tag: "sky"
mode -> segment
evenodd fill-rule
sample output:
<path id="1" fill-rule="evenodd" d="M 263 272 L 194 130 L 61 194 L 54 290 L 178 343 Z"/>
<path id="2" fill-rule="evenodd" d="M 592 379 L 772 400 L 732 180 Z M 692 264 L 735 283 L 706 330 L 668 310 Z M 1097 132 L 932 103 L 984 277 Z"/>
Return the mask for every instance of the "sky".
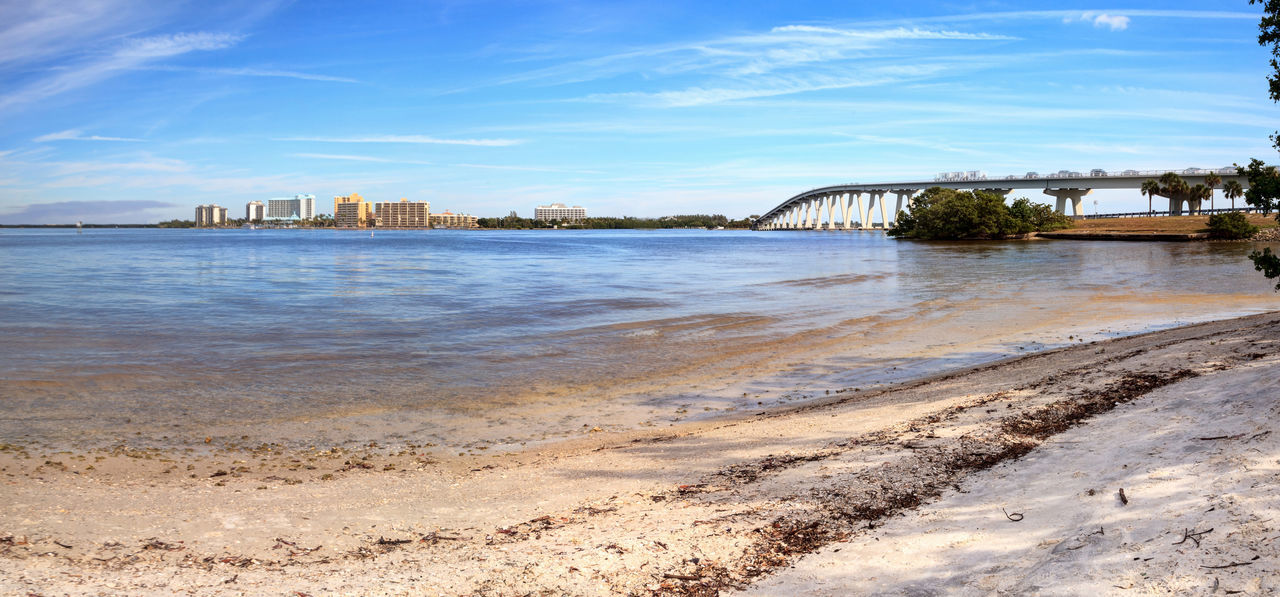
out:
<path id="1" fill-rule="evenodd" d="M 1268 51 L 1256 44 L 1260 8 L 1244 0 L 1136 2 L 1119 6 L 1075 3 L 774 1 L 754 2 L 461 1 L 375 2 L 0 0 L 0 223 L 140 223 L 192 217 L 195 205 L 216 202 L 241 218 L 247 201 L 314 193 L 319 211 L 332 212 L 332 196 L 358 193 L 371 200 L 428 200 L 433 212 L 531 216 L 535 205 L 559 202 L 586 207 L 589 215 L 642 217 L 693 213 L 760 214 L 805 189 L 841 183 L 932 179 L 940 171 L 981 170 L 993 177 L 1032 171 L 1215 168 L 1256 157 L 1276 162 L 1268 135 L 1280 127 L 1280 108 L 1267 97 Z M 1146 210 L 1146 199 L 1135 192 L 1094 192 L 1100 212 Z"/>

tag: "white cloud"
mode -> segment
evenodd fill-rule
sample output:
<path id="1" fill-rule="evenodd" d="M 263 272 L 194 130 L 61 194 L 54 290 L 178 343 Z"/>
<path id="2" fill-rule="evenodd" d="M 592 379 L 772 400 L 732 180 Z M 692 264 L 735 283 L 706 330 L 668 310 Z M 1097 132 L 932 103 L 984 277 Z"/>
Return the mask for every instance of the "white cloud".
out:
<path id="1" fill-rule="evenodd" d="M 234 45 L 243 39 L 243 36 L 227 33 L 198 32 L 194 33 L 183 33 L 128 39 L 114 55 L 118 58 L 138 58 L 145 59 L 172 56 L 194 51 L 206 51 L 226 48 Z"/>
<path id="2" fill-rule="evenodd" d="M 1127 29 L 1131 19 L 1127 16 L 1090 12 L 1082 13 L 1069 13 L 1063 17 L 1063 23 L 1084 22 L 1090 23 L 1096 28 L 1108 28 L 1113 31 L 1119 31 Z M 1173 17 L 1186 15 L 1173 14 L 1177 11 L 1171 11 L 1167 13 L 1143 15 L 1147 16 Z"/>
<path id="3" fill-rule="evenodd" d="M 224 33 L 197 32 L 128 39 L 114 51 L 106 56 L 78 63 L 56 70 L 50 75 L 8 94 L 0 96 L 0 112 L 104 81 L 126 70 L 136 68 L 150 61 L 196 51 L 214 50 L 229 47 L 241 40 L 242 36 Z"/>
<path id="4" fill-rule="evenodd" d="M 343 137 L 294 137 L 273 139 L 277 141 L 296 141 L 334 143 L 386 143 L 409 144 L 429 144 L 498 147 L 518 145 L 524 142 L 523 140 L 509 139 L 446 139 L 421 135 L 373 135 L 371 136 Z"/>
<path id="5" fill-rule="evenodd" d="M 70 129 L 68 130 L 42 135 L 33 139 L 34 142 L 40 143 L 45 142 L 66 140 L 87 141 L 107 141 L 130 142 L 139 142 L 144 140 L 133 138 L 103 136 L 93 135 L 85 136 L 81 130 L 77 129 Z"/>
<path id="6" fill-rule="evenodd" d="M 934 30 L 915 28 L 909 29 L 902 27 L 892 29 L 870 30 L 859 30 L 799 25 L 791 25 L 772 28 L 774 33 L 789 33 L 794 32 L 813 33 L 863 39 L 926 39 L 931 40 L 938 39 L 961 40 L 1015 40 L 1019 38 L 1009 36 L 983 33 L 968 33 L 945 30 Z"/>
<path id="7" fill-rule="evenodd" d="M 291 156 L 305 158 L 335 160 L 367 162 L 397 164 L 431 165 L 431 162 L 411 160 L 392 159 L 369 156 L 342 154 L 299 153 L 298 153 L 295 153 Z"/>
<path id="8" fill-rule="evenodd" d="M 1127 29 L 1130 21 L 1129 17 L 1103 14 L 1099 14 L 1093 20 L 1094 26 L 1098 28 L 1108 27 L 1113 31 L 1119 31 Z"/>
<path id="9" fill-rule="evenodd" d="M 175 72 L 190 72 L 236 76 L 265 77 L 287 78 L 316 81 L 351 83 L 359 83 L 359 81 L 352 78 L 274 69 L 264 69 L 245 67 L 185 67 L 158 65 L 143 67 L 147 70 Z"/>
<path id="10" fill-rule="evenodd" d="M 715 104 L 733 101 L 786 95 L 825 90 L 887 85 L 906 82 L 933 75 L 945 69 L 944 64 L 889 67 L 868 70 L 867 74 L 859 76 L 817 74 L 800 76 L 755 77 L 751 80 L 752 84 L 732 87 L 692 87 L 679 90 L 648 93 L 634 92 L 611 94 L 596 94 L 587 97 L 587 101 L 606 101 L 629 100 L 661 107 L 689 107 Z"/>

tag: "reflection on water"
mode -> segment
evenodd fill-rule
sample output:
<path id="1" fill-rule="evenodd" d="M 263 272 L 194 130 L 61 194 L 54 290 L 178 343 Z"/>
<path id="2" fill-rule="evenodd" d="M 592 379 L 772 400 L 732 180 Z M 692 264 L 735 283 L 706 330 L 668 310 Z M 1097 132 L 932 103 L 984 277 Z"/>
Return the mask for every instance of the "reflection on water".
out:
<path id="1" fill-rule="evenodd" d="M 920 243 L 889 240 L 879 233 L 383 231 L 377 237 L 338 231 L 57 230 L 0 230 L 0 396 L 9 414 L 0 420 L 0 442 L 44 437 L 56 442 L 101 445 L 142 430 L 135 442 L 180 443 L 210 432 L 286 435 L 300 441 L 406 438 L 461 445 L 479 439 L 514 442 L 572 433 L 583 424 L 616 429 L 774 403 L 801 392 L 886 382 L 1074 340 L 1280 307 L 1280 301 L 1245 258 L 1249 244 L 1064 242 Z"/>

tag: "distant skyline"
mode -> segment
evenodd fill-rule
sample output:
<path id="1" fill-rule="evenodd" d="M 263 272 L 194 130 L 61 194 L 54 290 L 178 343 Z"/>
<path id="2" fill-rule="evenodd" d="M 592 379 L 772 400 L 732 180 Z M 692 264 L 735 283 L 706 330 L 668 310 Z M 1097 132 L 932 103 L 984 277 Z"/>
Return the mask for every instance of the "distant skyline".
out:
<path id="1" fill-rule="evenodd" d="M 581 2 L 127 2 L 122 0 L 0 1 L 0 223 L 147 223 L 191 216 L 195 205 L 214 202 L 240 214 L 248 201 L 313 193 L 322 209 L 333 196 L 359 193 L 372 201 L 426 200 L 436 209 L 483 216 L 532 215 L 534 207 L 560 201 L 602 216 L 722 213 L 734 219 L 760 213 L 805 189 L 839 183 L 928 178 L 941 171 L 983 170 L 992 177 L 1029 171 L 1216 168 L 1255 158 L 1278 161 L 1267 135 L 1280 128 L 1280 108 L 1267 98 L 1268 52 L 1256 44 L 1260 8 L 1243 0 L 1213 3 L 1143 2 L 1122 6 L 1049 3 L 865 3 L 798 1 L 785 3 Z M 1146 209 L 1146 199 L 1135 192 L 1094 192 L 1102 212 Z"/>

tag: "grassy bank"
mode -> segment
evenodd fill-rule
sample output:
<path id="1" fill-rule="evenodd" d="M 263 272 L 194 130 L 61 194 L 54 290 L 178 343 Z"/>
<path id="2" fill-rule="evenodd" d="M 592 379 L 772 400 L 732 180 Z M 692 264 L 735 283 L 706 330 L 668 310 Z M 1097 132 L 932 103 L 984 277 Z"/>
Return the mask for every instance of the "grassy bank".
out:
<path id="1" fill-rule="evenodd" d="M 1187 234 L 1208 231 L 1208 215 L 1194 215 L 1192 216 L 1173 216 L 1076 220 L 1071 232 L 1127 233 L 1144 234 Z M 1276 227 L 1277 223 L 1273 215 L 1248 214 L 1249 223 L 1262 228 Z"/>

